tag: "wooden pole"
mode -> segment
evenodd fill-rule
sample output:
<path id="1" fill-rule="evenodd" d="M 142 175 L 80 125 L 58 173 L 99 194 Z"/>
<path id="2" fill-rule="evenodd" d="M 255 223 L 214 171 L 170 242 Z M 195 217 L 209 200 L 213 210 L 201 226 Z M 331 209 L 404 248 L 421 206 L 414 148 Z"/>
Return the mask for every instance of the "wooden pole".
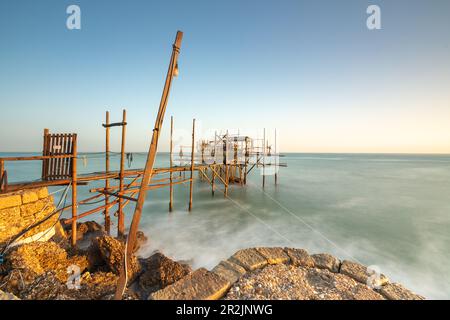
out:
<path id="1" fill-rule="evenodd" d="M 193 119 L 192 136 L 191 158 L 191 164 L 190 171 L 191 169 L 190 184 L 190 188 L 189 207 L 189 211 L 193 210 L 192 209 L 193 191 L 193 181 L 194 161 L 194 152 L 195 140 L 194 142 L 195 136 L 195 119 Z"/>
<path id="2" fill-rule="evenodd" d="M 123 191 L 124 183 L 124 175 L 125 153 L 125 149 L 126 127 L 126 111 L 124 108 L 123 113 L 123 117 L 121 148 L 120 170 L 119 179 L 119 190 L 120 195 Z M 125 236 L 124 218 L 123 207 L 123 199 L 119 197 L 118 212 L 118 237 L 120 238 Z"/>
<path id="3" fill-rule="evenodd" d="M 0 191 L 4 190 L 3 189 L 3 184 L 4 184 L 3 180 L 4 176 L 3 178 L 4 172 L 4 160 L 1 160 L 0 158 Z"/>
<path id="4" fill-rule="evenodd" d="M 72 218 L 72 236 L 71 243 L 74 248 L 76 246 L 77 238 L 77 223 L 76 219 L 77 215 L 77 135 L 75 134 L 73 135 L 72 150 L 72 156 L 73 154 L 72 163 Z"/>
<path id="5" fill-rule="evenodd" d="M 146 196 L 146 189 L 148 184 L 152 177 L 153 167 L 156 155 L 160 131 L 161 130 L 172 81 L 177 63 L 180 48 L 183 35 L 182 31 L 178 31 L 176 37 L 169 66 L 158 112 L 153 131 L 152 138 L 142 179 L 137 201 L 128 236 L 126 248 L 126 260 L 121 269 L 120 275 L 116 292 L 114 297 L 116 300 L 121 299 L 127 283 L 127 277 L 126 270 L 129 270 L 132 255 L 140 220 L 142 214 L 142 210 Z"/>
<path id="6" fill-rule="evenodd" d="M 277 185 L 277 176 L 278 166 L 277 159 L 278 161 L 277 148 L 277 133 L 275 128 L 275 139 L 274 146 L 275 150 L 274 153 L 275 164 L 274 168 L 275 172 L 275 185 Z"/>
<path id="7" fill-rule="evenodd" d="M 45 128 L 44 130 L 43 137 L 43 156 L 47 156 L 47 149 L 48 140 L 47 138 L 49 133 L 49 129 Z M 43 160 L 42 165 L 42 173 L 41 177 L 44 181 L 46 179 L 45 177 L 47 173 L 47 168 L 48 160 Z"/>
<path id="8" fill-rule="evenodd" d="M 110 132 L 109 123 L 110 125 L 109 116 L 109 111 L 106 111 L 106 117 L 105 122 L 106 126 L 105 145 L 105 168 L 106 174 L 108 174 L 110 169 L 110 162 L 109 164 L 110 156 Z M 108 235 L 110 234 L 110 226 L 109 205 L 108 207 L 109 201 L 109 195 L 105 194 L 105 208 L 104 212 L 105 220 L 105 230 Z M 109 190 L 109 181 L 108 176 L 105 180 L 105 190 Z"/>
<path id="9" fill-rule="evenodd" d="M 211 182 L 212 190 L 212 196 L 214 196 L 215 190 L 214 183 L 215 185 L 215 171 L 211 169 L 212 173 L 212 179 L 211 177 L 212 184 Z M 214 141 L 214 158 L 213 165 L 217 164 L 216 163 L 216 149 L 217 141 L 216 143 L 217 132 L 215 132 Z"/>
<path id="10" fill-rule="evenodd" d="M 171 116 L 170 138 L 170 194 L 169 207 L 169 211 L 172 212 L 173 208 L 173 174 L 172 170 L 173 164 L 173 116 Z"/>
<path id="11" fill-rule="evenodd" d="M 226 181 L 225 188 L 224 196 L 226 197 L 228 194 L 228 186 L 229 182 L 228 171 L 227 157 L 228 139 L 228 132 L 227 130 L 226 139 L 223 140 L 224 145 L 223 146 L 224 159 L 223 161 L 225 168 L 225 178 L 224 180 Z"/>
<path id="12" fill-rule="evenodd" d="M 263 162 L 263 169 L 262 186 L 264 189 L 265 185 L 265 150 L 266 152 L 265 147 L 265 129 L 264 127 L 263 136 L 263 160 L 262 158 Z"/>
<path id="13" fill-rule="evenodd" d="M 247 167 L 249 159 L 248 141 L 248 137 L 246 137 L 245 140 L 245 162 L 244 180 L 244 184 L 248 183 L 247 182 Z"/>

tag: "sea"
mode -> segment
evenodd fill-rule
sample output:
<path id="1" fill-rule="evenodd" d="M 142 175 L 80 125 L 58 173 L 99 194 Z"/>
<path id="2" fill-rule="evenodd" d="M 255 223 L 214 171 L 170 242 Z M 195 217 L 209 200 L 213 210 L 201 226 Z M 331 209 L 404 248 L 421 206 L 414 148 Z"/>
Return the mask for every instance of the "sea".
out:
<path id="1" fill-rule="evenodd" d="M 189 261 L 194 268 L 205 267 L 209 269 L 241 248 L 267 246 L 304 248 L 310 253 L 330 253 L 343 260 L 352 260 L 377 269 L 392 281 L 400 283 L 415 292 L 431 299 L 450 299 L 450 155 L 380 154 L 326 154 L 286 153 L 279 161 L 288 165 L 278 169 L 276 185 L 274 175 L 266 175 L 263 189 L 261 168 L 254 168 L 249 175 L 247 186 L 231 185 L 226 198 L 221 183 L 216 183 L 217 189 L 213 196 L 209 184 L 195 175 L 192 212 L 188 211 L 189 183 L 174 185 L 174 211 L 169 213 L 169 188 L 148 191 L 140 227 L 149 238 L 148 244 L 140 250 L 139 255 L 148 256 L 157 249 L 174 259 Z M 41 173 L 41 161 L 6 162 L 9 182 L 38 180 Z M 104 153 L 79 153 L 78 173 L 104 171 Z M 126 163 L 126 168 L 143 168 L 146 157 L 146 153 L 133 153 L 133 161 Z M 88 189 L 104 186 L 104 182 L 94 182 L 78 188 L 78 199 L 92 196 Z M 167 166 L 169 161 L 168 153 L 158 153 L 155 167 Z M 64 186 L 49 187 L 57 203 L 64 192 Z M 111 169 L 119 169 L 119 153 L 111 154 Z M 126 209 L 126 225 L 129 226 L 135 205 L 131 203 Z M 0 153 L 0 157 L 38 155 L 33 153 Z M 103 215 L 98 213 L 82 219 L 103 222 Z M 83 212 L 97 205 L 79 206 L 79 212 Z M 113 228 L 118 227 L 113 217 Z M 70 216 L 70 210 L 62 215 Z"/>

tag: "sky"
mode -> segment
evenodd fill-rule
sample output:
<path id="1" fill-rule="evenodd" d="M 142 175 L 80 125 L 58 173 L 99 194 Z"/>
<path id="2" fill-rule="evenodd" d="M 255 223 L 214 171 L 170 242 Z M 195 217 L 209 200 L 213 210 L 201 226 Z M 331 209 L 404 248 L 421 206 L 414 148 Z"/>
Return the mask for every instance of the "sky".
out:
<path id="1" fill-rule="evenodd" d="M 170 115 L 174 115 L 176 133 L 189 139 L 192 119 L 197 118 L 199 137 L 211 132 L 228 129 L 260 136 L 264 127 L 271 140 L 277 128 L 278 148 L 283 152 L 321 152 L 450 153 L 450 0 L 340 0 L 269 1 L 265 0 L 190 1 L 2 0 L 0 4 L 0 152 L 25 151 L 41 151 L 43 127 L 53 132 L 75 132 L 79 134 L 78 151 L 103 151 L 105 131 L 102 127 L 106 110 L 111 111 L 111 121 L 120 121 L 123 107 L 127 109 L 127 151 L 146 151 L 149 145 L 176 31 L 181 29 L 184 33 L 179 62 L 180 75 L 174 79 L 159 147 L 159 151 L 168 151 Z M 66 8 L 73 3 L 81 8 L 81 30 L 68 30 Z M 366 25 L 368 6 L 373 4 L 381 8 L 381 30 L 369 30 Z M 113 151 L 120 149 L 120 130 L 116 128 L 111 138 Z"/>

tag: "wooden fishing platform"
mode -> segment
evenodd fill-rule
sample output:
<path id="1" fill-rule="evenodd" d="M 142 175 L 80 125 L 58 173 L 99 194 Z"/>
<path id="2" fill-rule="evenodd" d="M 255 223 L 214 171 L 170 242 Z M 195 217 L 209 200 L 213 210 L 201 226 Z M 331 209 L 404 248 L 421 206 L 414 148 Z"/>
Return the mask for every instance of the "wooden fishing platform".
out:
<path id="1" fill-rule="evenodd" d="M 191 145 L 183 147 L 189 149 L 190 154 L 185 156 L 181 146 L 178 158 L 175 157 L 173 142 L 173 116 L 170 123 L 170 163 L 168 167 L 154 168 L 157 147 L 173 78 L 178 74 L 178 58 L 183 33 L 179 31 L 176 35 L 163 92 L 144 169 L 125 169 L 125 163 L 130 154 L 125 152 L 127 122 L 125 109 L 120 122 L 111 123 L 108 110 L 103 125 L 105 129 L 105 171 L 78 174 L 77 169 L 77 160 L 84 159 L 77 153 L 77 133 L 50 133 L 49 129 L 44 129 L 42 151 L 42 156 L 8 157 L 0 158 L 0 194 L 26 189 L 55 186 L 66 186 L 71 189 L 71 204 L 51 214 L 61 214 L 67 209 L 71 209 L 71 217 L 63 222 L 71 225 L 71 244 L 76 247 L 77 231 L 77 220 L 99 212 L 103 214 L 105 231 L 111 234 L 111 219 L 110 212 L 115 206 L 114 213 L 117 218 L 117 237 L 126 240 L 126 260 L 123 265 L 115 298 L 120 300 L 127 283 L 127 272 L 132 254 L 144 202 L 148 190 L 170 187 L 169 211 L 173 210 L 174 185 L 189 183 L 188 211 L 193 209 L 193 190 L 194 172 L 198 173 L 199 179 L 210 184 L 212 196 L 219 189 L 227 198 L 230 184 L 242 186 L 247 185 L 247 176 L 256 168 L 261 168 L 263 188 L 264 187 L 268 168 L 278 168 L 286 165 L 279 162 L 276 143 L 276 130 L 274 151 L 266 136 L 265 129 L 263 139 L 254 139 L 250 137 L 216 132 L 213 139 L 195 141 L 195 118 L 192 123 Z M 8 174 L 4 163 L 20 161 L 42 161 L 41 179 L 33 181 L 8 183 Z M 110 129 L 121 128 L 120 170 L 110 170 Z M 90 189 L 92 196 L 81 200 L 77 199 L 77 190 L 80 185 L 85 186 L 94 181 L 104 181 L 104 186 Z M 127 236 L 124 223 L 124 208 L 131 202 L 136 203 L 131 224 Z M 91 205 L 95 203 L 103 203 L 80 214 L 77 210 L 83 205 Z M 273 175 L 277 184 L 278 173 L 276 169 Z"/>

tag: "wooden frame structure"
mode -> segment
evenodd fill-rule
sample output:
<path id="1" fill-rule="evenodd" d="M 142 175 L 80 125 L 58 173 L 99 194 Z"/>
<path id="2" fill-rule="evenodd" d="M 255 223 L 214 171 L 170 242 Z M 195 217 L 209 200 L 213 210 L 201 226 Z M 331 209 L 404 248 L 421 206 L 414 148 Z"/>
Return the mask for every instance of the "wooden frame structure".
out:
<path id="1" fill-rule="evenodd" d="M 178 61 L 183 33 L 178 31 L 175 40 L 164 87 L 154 127 L 144 169 L 125 169 L 126 129 L 126 110 L 123 110 L 122 122 L 110 123 L 110 111 L 106 112 L 105 123 L 101 125 L 105 128 L 105 171 L 82 174 L 77 174 L 77 134 L 50 134 L 48 129 L 44 130 L 42 156 L 20 157 L 0 157 L 0 193 L 32 188 L 62 185 L 71 185 L 72 203 L 66 208 L 71 208 L 71 217 L 63 222 L 71 225 L 71 244 L 77 246 L 77 220 L 102 211 L 104 218 L 105 232 L 111 234 L 111 209 L 117 205 L 117 237 L 126 240 L 125 260 L 121 272 L 115 298 L 120 300 L 127 284 L 127 272 L 135 243 L 140 220 L 147 191 L 166 187 L 170 187 L 169 211 L 173 211 L 173 198 L 175 185 L 189 182 L 189 192 L 188 211 L 193 209 L 194 172 L 197 171 L 200 178 L 210 184 L 212 196 L 222 183 L 224 196 L 227 198 L 230 184 L 246 185 L 248 175 L 256 166 L 265 170 L 265 166 L 285 166 L 279 162 L 266 162 L 266 153 L 270 153 L 270 148 L 264 134 L 263 141 L 245 136 L 215 133 L 214 139 L 195 142 L 195 118 L 192 124 L 192 133 L 190 149 L 190 159 L 186 159 L 182 152 L 177 159 L 174 155 L 173 142 L 174 121 L 171 116 L 170 135 L 170 162 L 168 167 L 154 168 L 158 143 L 173 78 L 178 72 Z M 29 160 L 42 161 L 42 178 L 37 181 L 8 183 L 7 173 L 4 162 Z M 114 127 L 121 127 L 122 133 L 121 137 L 120 164 L 119 170 L 110 170 L 110 129 Z M 77 200 L 77 188 L 90 182 L 104 180 L 104 186 L 90 189 L 92 196 L 82 200 Z M 124 209 L 131 201 L 136 203 L 128 235 L 125 231 L 125 214 Z M 103 197 L 104 204 L 78 214 L 78 207 Z M 168 178 L 159 178 L 160 174 L 169 174 Z M 196 158 L 196 145 L 198 149 L 199 159 Z M 186 172 L 190 173 L 189 179 L 184 176 Z M 263 175 L 263 187 L 265 179 Z M 126 179 L 131 181 L 126 183 Z"/>

